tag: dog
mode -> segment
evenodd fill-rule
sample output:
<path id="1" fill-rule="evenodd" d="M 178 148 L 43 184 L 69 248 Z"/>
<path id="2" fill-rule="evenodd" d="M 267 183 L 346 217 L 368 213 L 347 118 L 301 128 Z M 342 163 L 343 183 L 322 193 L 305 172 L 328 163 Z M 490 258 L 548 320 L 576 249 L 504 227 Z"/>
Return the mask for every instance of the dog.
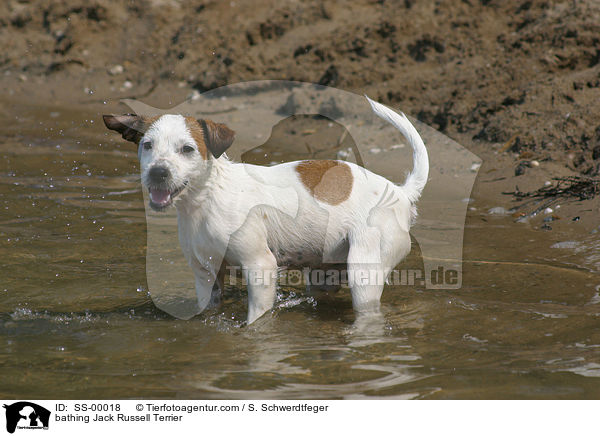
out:
<path id="1" fill-rule="evenodd" d="M 102 116 L 106 127 L 121 134 L 123 138 L 138 145 L 142 183 L 149 193 L 150 208 L 160 212 L 173 205 L 176 209 L 180 246 L 194 274 L 198 303 L 202 311 L 208 304 L 214 290 L 223 289 L 223 284 L 216 279 L 224 264 L 240 266 L 248 287 L 248 308 L 247 323 L 251 324 L 272 308 L 276 297 L 276 280 L 279 269 L 291 266 L 321 268 L 326 264 L 346 271 L 355 314 L 378 313 L 385 280 L 396 265 L 411 251 L 409 230 L 417 215 L 416 204 L 427 182 L 429 167 L 427 150 L 419 134 L 407 118 L 366 97 L 375 114 L 390 123 L 404 135 L 413 149 L 413 168 L 402 187 L 351 162 L 332 160 L 310 160 L 290 162 L 268 167 L 233 162 L 224 154 L 234 140 L 235 133 L 224 124 L 177 115 L 146 117 L 134 114 Z"/>

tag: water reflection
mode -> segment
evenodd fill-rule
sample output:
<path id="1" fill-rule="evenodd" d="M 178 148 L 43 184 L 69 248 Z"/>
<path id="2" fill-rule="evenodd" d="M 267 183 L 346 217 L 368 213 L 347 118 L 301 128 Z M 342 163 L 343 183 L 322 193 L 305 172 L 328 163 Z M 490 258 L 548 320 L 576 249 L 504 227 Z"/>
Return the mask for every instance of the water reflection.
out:
<path id="1" fill-rule="evenodd" d="M 241 329 L 235 343 L 230 345 L 236 348 L 236 360 L 243 359 L 243 368 L 219 373 L 207 378 L 206 371 L 188 377 L 189 382 L 200 391 L 214 398 L 355 398 L 387 395 L 407 398 L 421 394 L 416 392 L 398 394 L 385 392 L 403 384 L 424 378 L 422 374 L 411 370 L 421 367 L 419 358 L 407 343 L 400 338 L 391 336 L 384 316 L 373 317 L 349 324 L 345 322 L 337 323 L 333 326 L 315 325 L 315 317 L 306 317 L 300 312 L 281 310 L 305 305 L 306 301 L 293 305 L 300 299 L 292 297 L 271 314 L 262 318 L 250 327 Z M 313 309 L 319 310 L 318 303 Z M 344 317 L 353 315 L 347 312 Z"/>

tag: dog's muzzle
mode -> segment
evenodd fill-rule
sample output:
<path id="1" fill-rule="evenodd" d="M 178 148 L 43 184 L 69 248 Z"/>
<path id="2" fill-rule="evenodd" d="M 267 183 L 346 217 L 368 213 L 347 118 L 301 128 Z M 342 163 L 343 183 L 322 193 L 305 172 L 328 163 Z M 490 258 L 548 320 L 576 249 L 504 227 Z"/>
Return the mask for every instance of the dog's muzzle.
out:
<path id="1" fill-rule="evenodd" d="M 162 211 L 173 203 L 173 199 L 182 192 L 187 184 L 186 182 L 185 184 L 175 189 L 157 188 L 153 187 L 149 187 L 150 201 L 150 205 L 154 210 L 158 211 Z"/>
<path id="2" fill-rule="evenodd" d="M 161 166 L 153 166 L 149 171 L 148 176 L 151 183 L 158 185 L 162 184 L 167 182 L 170 177 L 170 172 L 168 168 Z"/>
<path id="3" fill-rule="evenodd" d="M 160 211 L 171 205 L 175 197 L 184 189 L 187 184 L 187 182 L 180 187 L 174 188 L 169 187 L 170 171 L 164 167 L 157 166 L 150 169 L 148 177 L 150 183 L 148 187 L 150 198 L 150 206 L 155 210 Z"/>

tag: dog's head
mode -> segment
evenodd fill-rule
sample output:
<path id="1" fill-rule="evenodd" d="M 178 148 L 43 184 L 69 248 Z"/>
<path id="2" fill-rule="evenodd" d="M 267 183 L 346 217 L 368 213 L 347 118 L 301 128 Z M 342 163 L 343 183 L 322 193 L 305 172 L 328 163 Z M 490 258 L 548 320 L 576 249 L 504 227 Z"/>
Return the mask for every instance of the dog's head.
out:
<path id="1" fill-rule="evenodd" d="M 215 123 L 209 120 L 198 120 L 180 115 L 164 115 L 156 117 L 148 117 L 130 114 L 118 116 L 103 115 L 104 122 L 108 129 L 117 131 L 127 140 L 137 144 L 141 168 L 142 182 L 150 192 L 150 206 L 156 210 L 162 210 L 171 205 L 176 197 L 185 191 L 187 185 L 206 178 L 211 159 L 218 159 L 233 142 L 234 132 L 223 124 Z"/>

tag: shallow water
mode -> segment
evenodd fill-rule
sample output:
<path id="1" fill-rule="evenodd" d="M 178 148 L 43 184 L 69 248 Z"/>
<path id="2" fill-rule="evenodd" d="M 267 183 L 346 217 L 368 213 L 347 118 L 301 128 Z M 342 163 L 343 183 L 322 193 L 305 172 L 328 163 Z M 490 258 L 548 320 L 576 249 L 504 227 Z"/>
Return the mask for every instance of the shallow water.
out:
<path id="1" fill-rule="evenodd" d="M 383 317 L 355 323 L 348 291 L 316 299 L 291 288 L 279 289 L 277 308 L 250 327 L 245 327 L 246 291 L 230 285 L 221 306 L 186 321 L 174 318 L 156 308 L 148 294 L 145 271 L 146 221 L 135 150 L 104 131 L 97 113 L 45 107 L 21 107 L 14 113 L 1 115 L 0 208 L 0 255 L 1 263 L 0 304 L 0 397 L 8 398 L 388 398 L 600 398 L 600 308 L 597 237 L 552 248 L 546 234 L 504 217 L 492 217 L 482 212 L 489 209 L 483 200 L 473 202 L 465 230 L 462 289 L 451 291 L 426 290 L 421 286 L 388 286 L 383 294 Z M 296 135 L 339 139 L 341 133 L 327 123 L 306 120 Z M 423 264 L 418 244 L 402 267 L 420 269 Z M 310 157 L 303 153 L 284 153 L 274 159 L 283 160 Z M 317 157 L 333 157 L 321 151 Z"/>

